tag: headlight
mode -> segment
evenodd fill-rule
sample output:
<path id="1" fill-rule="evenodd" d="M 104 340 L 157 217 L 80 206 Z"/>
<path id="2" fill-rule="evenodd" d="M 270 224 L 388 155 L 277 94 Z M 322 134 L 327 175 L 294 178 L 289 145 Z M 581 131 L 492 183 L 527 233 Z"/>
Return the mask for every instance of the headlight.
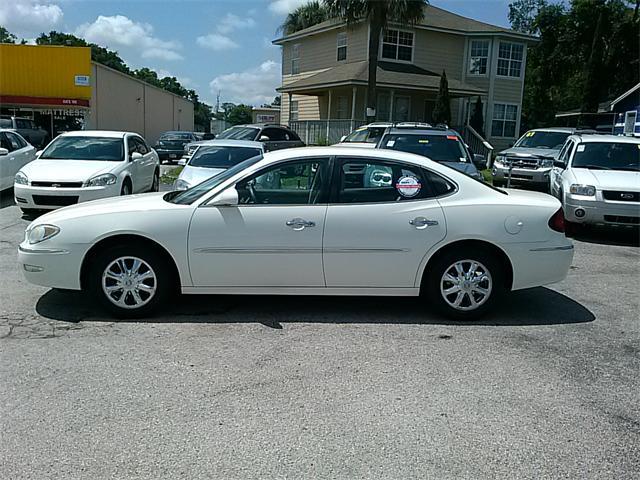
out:
<path id="1" fill-rule="evenodd" d="M 503 164 L 506 160 L 506 156 L 504 155 L 497 155 L 495 159 L 495 163 L 498 163 Z"/>
<path id="2" fill-rule="evenodd" d="M 28 182 L 28 177 L 23 173 L 22 172 L 18 172 L 15 176 L 15 184 L 22 185 L 28 185 L 29 181 Z"/>
<path id="3" fill-rule="evenodd" d="M 92 178 L 88 180 L 85 184 L 86 187 L 95 186 L 106 186 L 115 184 L 117 181 L 117 177 L 112 174 L 103 174 Z"/>
<path id="4" fill-rule="evenodd" d="M 595 196 L 596 192 L 596 188 L 594 186 L 588 185 L 572 184 L 570 187 L 570 193 L 575 195 L 588 196 Z"/>
<path id="5" fill-rule="evenodd" d="M 544 159 L 540 161 L 540 167 L 543 168 L 552 168 L 553 166 L 553 159 Z"/>
<path id="6" fill-rule="evenodd" d="M 48 224 L 43 224 L 28 228 L 26 232 L 26 239 L 29 244 L 36 244 L 51 238 L 56 235 L 60 232 L 60 228 L 56 226 Z"/>
<path id="7" fill-rule="evenodd" d="M 177 190 L 185 190 L 189 189 L 191 185 L 189 183 L 182 179 L 177 179 L 174 185 L 174 189 Z"/>

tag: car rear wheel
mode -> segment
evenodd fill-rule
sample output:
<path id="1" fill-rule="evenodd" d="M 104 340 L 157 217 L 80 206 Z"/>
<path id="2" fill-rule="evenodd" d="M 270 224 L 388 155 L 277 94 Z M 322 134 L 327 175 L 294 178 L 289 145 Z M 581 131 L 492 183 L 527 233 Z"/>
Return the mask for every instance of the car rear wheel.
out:
<path id="1" fill-rule="evenodd" d="M 133 246 L 122 245 L 110 248 L 96 258 L 91 264 L 87 285 L 89 291 L 104 308 L 116 316 L 122 318 L 144 317 L 153 313 L 167 297 L 170 292 L 171 282 L 171 274 L 163 258 L 152 250 Z"/>
<path id="2" fill-rule="evenodd" d="M 424 292 L 432 304 L 448 317 L 458 320 L 472 320 L 481 316 L 491 309 L 497 299 L 505 293 L 505 275 L 504 268 L 500 261 L 490 252 L 475 249 L 471 251 L 448 252 L 437 259 L 433 265 L 429 267 Z"/>

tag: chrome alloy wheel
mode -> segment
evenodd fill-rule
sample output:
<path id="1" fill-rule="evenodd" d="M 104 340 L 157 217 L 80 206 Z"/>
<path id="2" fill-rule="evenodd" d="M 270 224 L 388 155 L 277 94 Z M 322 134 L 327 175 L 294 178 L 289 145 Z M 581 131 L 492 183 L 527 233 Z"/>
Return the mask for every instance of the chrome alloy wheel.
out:
<path id="1" fill-rule="evenodd" d="M 486 267 L 478 261 L 466 259 L 467 260 L 458 260 L 446 269 L 440 281 L 440 287 L 441 295 L 449 306 L 457 310 L 466 311 L 475 310 L 488 300 L 492 291 L 492 278 L 490 273 Z"/>
<path id="2" fill-rule="evenodd" d="M 107 298 L 115 305 L 121 308 L 132 309 L 136 309 L 145 305 L 152 299 L 156 292 L 157 286 L 157 277 L 150 265 L 139 257 L 120 257 L 111 262 L 105 269 L 102 275 L 102 289 Z"/>

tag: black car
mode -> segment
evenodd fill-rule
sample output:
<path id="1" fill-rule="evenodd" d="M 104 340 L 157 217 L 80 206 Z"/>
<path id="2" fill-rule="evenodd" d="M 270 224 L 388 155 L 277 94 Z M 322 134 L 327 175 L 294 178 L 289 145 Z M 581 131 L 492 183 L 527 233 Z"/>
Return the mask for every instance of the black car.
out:
<path id="1" fill-rule="evenodd" d="M 154 147 L 161 161 L 166 160 L 173 162 L 177 162 L 182 156 L 184 152 L 185 146 L 187 144 L 198 140 L 197 136 L 192 132 L 182 131 L 169 131 L 162 134 L 156 143 Z"/>
<path id="2" fill-rule="evenodd" d="M 227 139 L 230 140 L 237 140 L 258 141 L 264 143 L 265 147 L 265 151 L 269 151 L 297 147 L 305 146 L 296 133 L 287 127 L 279 125 L 267 124 L 248 124 L 234 126 L 225 130 L 216 137 L 217 140 Z"/>

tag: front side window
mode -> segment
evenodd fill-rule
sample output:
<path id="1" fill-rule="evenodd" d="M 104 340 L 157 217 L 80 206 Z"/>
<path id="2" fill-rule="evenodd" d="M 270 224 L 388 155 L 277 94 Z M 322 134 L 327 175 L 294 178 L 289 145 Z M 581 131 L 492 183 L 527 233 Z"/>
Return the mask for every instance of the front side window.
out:
<path id="1" fill-rule="evenodd" d="M 337 35 L 337 61 L 343 61 L 347 59 L 347 32 L 342 32 Z"/>
<path id="2" fill-rule="evenodd" d="M 472 40 L 471 42 L 469 68 L 469 73 L 473 75 L 487 75 L 487 70 L 489 51 L 489 40 Z"/>
<path id="3" fill-rule="evenodd" d="M 497 75 L 507 77 L 512 77 L 519 78 L 521 75 L 524 48 L 523 44 L 504 42 L 500 42 L 499 47 L 497 70 Z"/>
<path id="4" fill-rule="evenodd" d="M 254 157 L 261 156 L 262 154 L 261 150 L 256 148 L 242 147 L 207 146 L 203 146 L 193 155 L 189 163 L 190 167 L 214 168 L 227 169 L 242 162 L 247 159 Z"/>
<path id="5" fill-rule="evenodd" d="M 389 149 L 412 153 L 426 157 L 434 161 L 441 162 L 470 162 L 463 144 L 456 135 L 405 134 L 390 134 L 385 136 L 381 144 L 381 148 Z"/>
<path id="6" fill-rule="evenodd" d="M 326 159 L 309 159 L 302 161 L 289 162 L 269 167 L 248 178 L 241 181 L 235 186 L 238 191 L 240 204 L 281 205 L 297 205 L 323 203 L 322 194 L 326 188 L 328 179 Z"/>
<path id="7" fill-rule="evenodd" d="M 14 151 L 21 148 L 16 141 L 14 136 L 9 132 L 0 133 L 0 146 L 6 149 L 10 152 Z"/>
<path id="8" fill-rule="evenodd" d="M 299 103 L 296 99 L 295 101 L 292 100 L 290 104 L 290 121 L 297 121 L 299 117 Z"/>
<path id="9" fill-rule="evenodd" d="M 636 172 L 640 171 L 640 143 L 606 142 L 584 142 L 577 146 L 572 162 L 572 168 L 583 168 L 595 170 L 610 170 L 629 171 Z"/>
<path id="10" fill-rule="evenodd" d="M 215 138 L 220 139 L 248 140 L 251 141 L 255 140 L 257 136 L 261 129 L 254 127 L 246 127 L 236 126 L 225 130 Z"/>
<path id="11" fill-rule="evenodd" d="M 382 36 L 381 59 L 411 62 L 413 57 L 413 52 L 414 34 L 411 32 L 390 29 L 384 31 Z"/>
<path id="12" fill-rule="evenodd" d="M 82 136 L 60 136 L 50 143 L 39 158 L 41 159 L 64 160 L 89 160 L 112 161 L 124 161 L 124 143 L 122 138 L 113 138 Z"/>
<path id="13" fill-rule="evenodd" d="M 291 73 L 294 74 L 298 74 L 300 71 L 300 63 L 299 65 L 300 57 L 300 44 L 295 44 L 292 46 L 291 63 Z"/>
<path id="14" fill-rule="evenodd" d="M 516 133 L 516 126 L 518 111 L 517 105 L 501 104 L 494 104 L 492 124 L 492 136 L 497 137 L 515 137 Z"/>
<path id="15" fill-rule="evenodd" d="M 149 148 L 141 137 L 134 137 L 134 141 L 136 142 L 138 152 L 142 154 L 143 155 L 147 155 L 145 154 L 149 153 Z"/>

